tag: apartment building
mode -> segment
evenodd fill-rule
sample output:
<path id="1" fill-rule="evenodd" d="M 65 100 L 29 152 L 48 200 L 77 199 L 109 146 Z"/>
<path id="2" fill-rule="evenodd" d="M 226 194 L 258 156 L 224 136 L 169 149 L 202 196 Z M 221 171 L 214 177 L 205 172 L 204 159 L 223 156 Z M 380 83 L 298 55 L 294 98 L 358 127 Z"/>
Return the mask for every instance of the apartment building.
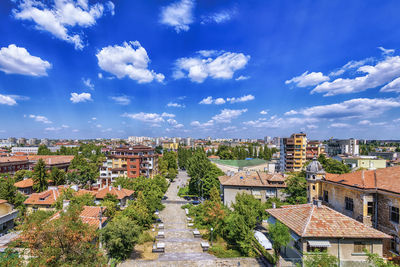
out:
<path id="1" fill-rule="evenodd" d="M 306 160 L 308 161 L 319 157 L 319 155 L 324 154 L 325 154 L 325 146 L 319 141 L 309 141 L 307 142 L 306 151 Z"/>
<path id="2" fill-rule="evenodd" d="M 338 174 L 325 173 L 318 161 L 314 161 L 306 168 L 307 190 L 307 195 L 310 202 L 316 199 L 322 200 L 324 204 L 356 220 L 392 236 L 392 239 L 385 240 L 383 244 L 383 251 L 385 256 L 389 256 L 393 253 L 399 255 L 400 249 L 400 231 L 399 227 L 400 221 L 400 166 L 373 170 L 360 170 L 352 173 Z"/>
<path id="3" fill-rule="evenodd" d="M 307 138 L 305 133 L 298 133 L 296 134 L 292 134 L 290 138 L 281 138 L 280 145 L 280 166 L 279 170 L 282 172 L 294 172 L 301 171 L 306 161 Z"/>
<path id="4" fill-rule="evenodd" d="M 359 155 L 359 141 L 356 139 L 350 138 L 352 139 L 347 139 L 343 140 L 333 139 L 329 140 L 327 144 L 325 149 L 329 156 L 334 156 L 340 154 L 346 155 L 357 156 Z"/>
<path id="5" fill-rule="evenodd" d="M 0 157 L 0 173 L 7 173 L 14 174 L 16 171 L 21 170 L 28 170 L 29 168 L 29 161 L 27 158 L 23 159 L 12 157 Z"/>
<path id="6" fill-rule="evenodd" d="M 130 178 L 135 178 L 143 176 L 151 178 L 158 173 L 158 156 L 153 148 L 147 146 L 137 145 L 136 146 L 116 148 L 108 152 L 106 161 L 100 169 L 100 176 L 97 182 L 102 186 L 108 186 L 118 177 L 122 176 Z"/>

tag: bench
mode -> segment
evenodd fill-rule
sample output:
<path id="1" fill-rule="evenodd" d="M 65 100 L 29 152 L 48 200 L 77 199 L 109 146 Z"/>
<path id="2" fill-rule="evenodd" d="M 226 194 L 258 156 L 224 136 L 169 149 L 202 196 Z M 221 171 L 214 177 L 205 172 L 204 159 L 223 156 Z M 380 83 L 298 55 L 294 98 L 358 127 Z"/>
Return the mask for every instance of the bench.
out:
<path id="1" fill-rule="evenodd" d="M 191 217 L 187 217 L 187 221 L 192 221 L 192 218 Z"/>
<path id="2" fill-rule="evenodd" d="M 188 223 L 188 227 L 193 227 L 195 225 L 192 223 Z"/>
<path id="3" fill-rule="evenodd" d="M 186 215 L 189 215 L 189 211 L 186 207 L 185 210 Z"/>
<path id="4" fill-rule="evenodd" d="M 193 231 L 193 234 L 195 238 L 201 238 L 201 234 L 200 233 L 197 229 Z"/>
<path id="5" fill-rule="evenodd" d="M 203 252 L 209 251 L 208 250 L 210 246 L 208 242 L 201 242 L 201 246 L 203 250 Z"/>
<path id="6" fill-rule="evenodd" d="M 165 224 L 162 223 L 158 224 L 158 229 L 164 229 L 164 225 Z"/>
<path id="7" fill-rule="evenodd" d="M 163 231 L 159 231 L 157 234 L 156 238 L 165 238 L 164 232 Z"/>
<path id="8" fill-rule="evenodd" d="M 158 244 L 153 244 L 152 252 L 155 253 L 164 253 L 165 251 L 165 243 L 156 243 Z"/>

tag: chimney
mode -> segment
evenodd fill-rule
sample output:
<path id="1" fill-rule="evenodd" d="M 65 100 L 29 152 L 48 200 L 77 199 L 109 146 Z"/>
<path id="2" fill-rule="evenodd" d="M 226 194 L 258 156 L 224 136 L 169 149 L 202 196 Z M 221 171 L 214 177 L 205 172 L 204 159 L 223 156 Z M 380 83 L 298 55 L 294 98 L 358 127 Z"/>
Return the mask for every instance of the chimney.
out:
<path id="1" fill-rule="evenodd" d="M 70 202 L 69 200 L 63 200 L 63 211 L 66 212 Z"/>
<path id="2" fill-rule="evenodd" d="M 118 190 L 121 191 L 121 185 L 118 185 Z"/>
<path id="3" fill-rule="evenodd" d="M 275 209 L 276 207 L 276 203 L 274 202 L 272 202 L 272 208 Z"/>
<path id="4" fill-rule="evenodd" d="M 113 187 L 111 186 L 109 186 L 109 191 L 111 191 Z"/>
<path id="5" fill-rule="evenodd" d="M 322 201 L 318 199 L 314 199 L 313 204 L 318 208 L 322 207 Z"/>

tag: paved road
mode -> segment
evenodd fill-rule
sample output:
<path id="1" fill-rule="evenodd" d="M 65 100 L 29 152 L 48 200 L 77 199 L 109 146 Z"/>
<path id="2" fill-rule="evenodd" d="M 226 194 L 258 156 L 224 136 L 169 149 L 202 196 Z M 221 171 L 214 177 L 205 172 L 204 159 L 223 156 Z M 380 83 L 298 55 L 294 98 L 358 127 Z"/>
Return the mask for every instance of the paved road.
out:
<path id="1" fill-rule="evenodd" d="M 192 229 L 188 228 L 187 224 L 185 211 L 181 208 L 183 199 L 177 196 L 179 188 L 185 185 L 189 179 L 185 171 L 179 171 L 178 177 L 170 186 L 166 194 L 168 198 L 165 204 L 165 209 L 161 211 L 159 216 L 164 224 L 164 230 L 165 238 L 160 241 L 166 244 L 165 253 L 161 254 L 157 260 L 148 261 L 138 260 L 128 260 L 121 264 L 122 267 L 129 266 L 191 266 L 189 267 L 198 266 L 260 266 L 256 259 L 247 258 L 231 259 L 218 259 L 214 256 L 210 254 L 202 252 L 202 249 L 200 245 L 201 239 L 193 237 Z"/>

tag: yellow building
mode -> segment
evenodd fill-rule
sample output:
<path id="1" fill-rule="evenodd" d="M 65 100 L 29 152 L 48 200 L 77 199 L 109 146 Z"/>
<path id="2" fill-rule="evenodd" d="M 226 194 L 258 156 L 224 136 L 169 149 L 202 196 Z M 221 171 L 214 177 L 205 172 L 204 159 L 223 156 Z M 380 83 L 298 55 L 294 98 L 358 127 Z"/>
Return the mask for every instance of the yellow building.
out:
<path id="1" fill-rule="evenodd" d="M 281 158 L 280 163 L 280 167 L 281 171 L 292 172 L 296 172 L 301 171 L 306 161 L 306 155 L 307 141 L 306 134 L 302 133 L 292 134 L 290 138 L 283 138 L 281 142 L 280 152 Z"/>
<path id="2" fill-rule="evenodd" d="M 166 150 L 170 150 L 177 151 L 179 146 L 179 143 L 173 142 L 163 142 L 162 145 L 163 149 Z"/>
<path id="3" fill-rule="evenodd" d="M 393 253 L 399 254 L 400 250 L 400 231 L 399 227 L 400 221 L 400 166 L 374 170 L 360 170 L 352 173 L 336 174 L 325 173 L 318 161 L 314 161 L 306 167 L 307 191 L 307 195 L 310 202 L 314 200 L 322 200 L 324 204 L 346 215 L 367 225 L 375 228 L 393 237 L 391 240 L 384 241 L 384 255 L 388 256 Z"/>

